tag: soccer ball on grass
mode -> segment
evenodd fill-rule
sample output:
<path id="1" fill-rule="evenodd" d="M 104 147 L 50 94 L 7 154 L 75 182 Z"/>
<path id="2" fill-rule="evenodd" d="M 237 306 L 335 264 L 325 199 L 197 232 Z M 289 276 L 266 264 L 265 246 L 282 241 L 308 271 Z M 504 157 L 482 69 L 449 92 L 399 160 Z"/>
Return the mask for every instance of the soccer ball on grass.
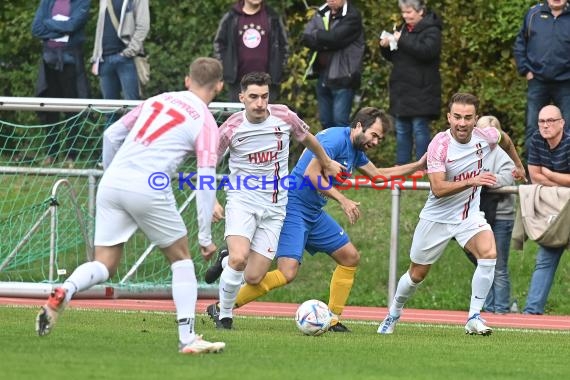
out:
<path id="1" fill-rule="evenodd" d="M 326 332 L 330 327 L 332 316 L 333 316 L 327 305 L 321 301 L 312 299 L 302 303 L 297 310 L 295 318 L 296 324 L 299 329 L 303 334 L 313 336 L 319 336 Z"/>

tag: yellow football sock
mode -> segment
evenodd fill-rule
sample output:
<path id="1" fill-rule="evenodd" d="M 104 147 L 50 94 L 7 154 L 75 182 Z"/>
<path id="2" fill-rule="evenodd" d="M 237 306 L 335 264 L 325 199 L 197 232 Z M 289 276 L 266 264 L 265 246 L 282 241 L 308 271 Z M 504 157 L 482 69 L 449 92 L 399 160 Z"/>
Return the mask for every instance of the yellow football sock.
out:
<path id="1" fill-rule="evenodd" d="M 356 267 L 350 267 L 339 265 L 337 265 L 331 279 L 330 288 L 329 302 L 328 306 L 331 311 L 338 316 L 341 314 L 345 306 L 353 284 L 356 270 Z"/>
<path id="2" fill-rule="evenodd" d="M 246 284 L 240 288 L 235 304 L 236 307 L 240 307 L 266 294 L 271 290 L 275 288 L 281 287 L 287 284 L 287 281 L 283 273 L 278 270 L 274 270 L 267 273 L 263 279 L 259 284 L 255 285 Z"/>

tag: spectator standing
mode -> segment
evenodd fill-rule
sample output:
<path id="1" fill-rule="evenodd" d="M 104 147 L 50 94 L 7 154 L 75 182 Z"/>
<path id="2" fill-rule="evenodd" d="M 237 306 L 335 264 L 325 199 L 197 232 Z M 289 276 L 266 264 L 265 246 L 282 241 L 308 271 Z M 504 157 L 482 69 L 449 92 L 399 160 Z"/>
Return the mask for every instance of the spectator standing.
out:
<path id="1" fill-rule="evenodd" d="M 99 10 L 93 52 L 91 60 L 93 62 L 92 73 L 99 76 L 102 94 L 104 99 L 120 99 L 121 92 L 125 100 L 138 100 L 140 91 L 134 57 L 138 55 L 144 55 L 143 43 L 150 29 L 149 0 L 99 0 Z"/>
<path id="2" fill-rule="evenodd" d="M 219 24 L 214 41 L 214 56 L 222 62 L 224 73 L 224 81 L 229 94 L 229 100 L 233 102 L 239 102 L 240 82 L 243 76 L 251 72 L 267 72 L 273 78 L 270 87 L 270 102 L 275 102 L 279 96 L 280 88 L 288 56 L 288 43 L 286 30 L 282 19 L 279 14 L 262 0 L 238 0 L 223 17 Z"/>
<path id="3" fill-rule="evenodd" d="M 567 0 L 548 0 L 532 7 L 525 15 L 522 26 L 514 44 L 514 54 L 519 74 L 525 76 L 528 84 L 527 95 L 525 142 L 526 152 L 530 150 L 529 141 L 536 131 L 539 110 L 552 102 L 561 109 L 566 126 L 570 125 L 570 53 L 570 11 Z"/>
<path id="4" fill-rule="evenodd" d="M 33 36 L 42 40 L 42 53 L 36 87 L 36 96 L 40 97 L 61 98 L 89 98 L 88 84 L 86 76 L 83 49 L 85 38 L 85 27 L 89 14 L 90 0 L 41 0 L 39 6 L 36 11 L 32 26 L 32 32 Z M 57 124 L 61 115 L 57 112 L 39 112 L 40 123 L 51 124 L 47 139 L 49 145 L 48 154 L 44 162 L 49 165 L 53 163 L 60 149 L 57 139 L 61 125 Z M 66 153 L 67 166 L 72 166 L 78 152 L 72 147 L 79 132 L 77 125 L 64 125 L 63 136 L 67 138 L 69 148 Z M 67 114 L 68 119 L 73 115 Z"/>
<path id="5" fill-rule="evenodd" d="M 384 58 L 391 62 L 393 66 L 389 82 L 390 104 L 390 112 L 395 118 L 395 125 L 397 142 L 396 157 L 396 164 L 402 165 L 411 161 L 412 148 L 415 140 L 415 156 L 417 160 L 425 154 L 431 138 L 430 133 L 430 121 L 439 117 L 441 106 L 441 78 L 439 69 L 442 41 L 442 21 L 436 14 L 426 8 L 425 0 L 399 0 L 398 2 L 404 22 L 402 26 L 395 29 L 393 36 L 398 45 L 396 50 L 390 49 L 390 40 L 387 36 L 380 40 L 381 52 Z"/>
<path id="6" fill-rule="evenodd" d="M 489 188 L 499 188 L 505 186 L 514 186 L 515 182 L 512 175 L 515 165 L 503 149 L 499 146 L 495 150 L 491 151 L 488 157 L 488 170 L 496 176 L 496 184 L 489 187 L 483 187 L 481 191 L 481 197 L 480 210 L 484 212 L 486 221 L 490 225 L 494 235 L 497 254 L 493 283 L 484 303 L 483 310 L 500 314 L 504 314 L 510 312 L 510 281 L 508 267 L 508 262 L 510 250 L 510 243 L 514 226 L 515 212 L 515 194 L 500 194 L 487 192 Z M 483 116 L 477 122 L 476 127 L 482 129 L 491 127 L 501 131 L 500 121 L 495 116 Z M 468 256 L 476 266 L 478 260 L 468 252 Z"/>
<path id="7" fill-rule="evenodd" d="M 570 134 L 564 130 L 565 121 L 559 108 L 552 105 L 547 105 L 541 109 L 538 118 L 538 131 L 532 137 L 528 146 L 528 170 L 532 183 L 547 186 L 561 186 L 570 187 Z M 534 272 L 531 278 L 526 304 L 523 313 L 528 314 L 543 314 L 546 303 L 559 262 L 565 247 L 548 247 L 539 245 Z"/>
<path id="8" fill-rule="evenodd" d="M 359 89 L 361 81 L 362 63 L 365 46 L 362 19 L 359 11 L 349 0 L 327 0 L 326 4 L 322 5 L 305 27 L 302 38 L 302 43 L 313 51 L 308 66 L 308 70 L 304 78 L 316 76 L 317 80 L 316 90 L 320 123 L 324 129 L 332 127 L 350 127 L 350 118 L 355 92 Z"/>

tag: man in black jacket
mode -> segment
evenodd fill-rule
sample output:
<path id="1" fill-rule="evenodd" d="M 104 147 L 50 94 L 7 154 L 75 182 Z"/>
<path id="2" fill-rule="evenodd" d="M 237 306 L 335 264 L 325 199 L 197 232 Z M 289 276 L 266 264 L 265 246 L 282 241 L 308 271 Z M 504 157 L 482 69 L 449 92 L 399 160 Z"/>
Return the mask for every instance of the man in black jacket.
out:
<path id="1" fill-rule="evenodd" d="M 320 122 L 323 128 L 336 127 L 345 127 L 350 125 L 350 116 L 355 92 L 360 88 L 363 55 L 365 49 L 362 18 L 357 8 L 346 0 L 329 0 L 319 9 L 307 24 L 303 33 L 302 43 L 312 50 L 305 79 L 312 72 L 318 77 L 316 92 L 317 96 Z"/>
<path id="2" fill-rule="evenodd" d="M 268 72 L 273 80 L 270 86 L 270 102 L 274 103 L 279 95 L 280 85 L 288 56 L 288 44 L 286 30 L 282 18 L 262 0 L 238 0 L 223 17 L 220 22 L 214 41 L 214 56 L 221 61 L 223 66 L 223 78 L 229 93 L 229 101 L 239 102 L 240 82 L 243 75 L 253 72 Z"/>

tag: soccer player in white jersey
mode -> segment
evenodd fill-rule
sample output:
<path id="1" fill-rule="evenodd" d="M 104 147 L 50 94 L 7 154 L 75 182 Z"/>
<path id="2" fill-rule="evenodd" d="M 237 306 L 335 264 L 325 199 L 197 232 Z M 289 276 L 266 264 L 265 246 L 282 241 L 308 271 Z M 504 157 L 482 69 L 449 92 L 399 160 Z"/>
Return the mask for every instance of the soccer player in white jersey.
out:
<path id="1" fill-rule="evenodd" d="M 487 169 L 493 165 L 486 158 L 498 143 L 515 163 L 513 175 L 516 180 L 526 180 L 524 168 L 512 142 L 507 134 L 494 128 L 475 128 L 479 103 L 476 96 L 466 93 L 456 93 L 451 97 L 447 118 L 451 128 L 437 134 L 428 146 L 427 170 L 431 188 L 427 201 L 420 214 L 420 220 L 415 230 L 410 253 L 411 263 L 409 269 L 400 279 L 388 314 L 378 328 L 378 334 L 391 334 L 401 314 L 405 303 L 414 293 L 417 287 L 426 277 L 432 264 L 436 262 L 449 242 L 453 238 L 477 258 L 477 266 L 473 275 L 471 299 L 465 331 L 470 334 L 485 335 L 491 334 L 492 330 L 479 315 L 493 281 L 496 258 L 496 247 L 492 230 L 479 210 L 481 186 L 493 186 L 496 181 L 495 175 Z"/>
<path id="2" fill-rule="evenodd" d="M 219 328 L 231 329 L 233 320 L 233 307 L 242 282 L 257 284 L 261 281 L 267 272 L 276 253 L 278 240 L 285 215 L 285 207 L 287 203 L 287 190 L 282 181 L 288 176 L 289 143 L 291 137 L 300 142 L 313 152 L 320 161 L 325 175 L 337 176 L 344 168 L 339 162 L 331 160 L 317 140 L 309 131 L 309 126 L 285 105 L 269 105 L 268 100 L 271 81 L 269 74 L 261 72 L 254 72 L 244 75 L 241 81 L 240 101 L 245 105 L 245 110 L 232 115 L 220 128 L 220 155 L 228 146 L 230 150 L 229 168 L 230 174 L 227 190 L 225 237 L 229 251 L 228 262 L 221 274 L 219 288 L 219 304 L 208 305 L 207 311 Z"/>
<path id="3" fill-rule="evenodd" d="M 105 171 L 98 188 L 96 203 L 95 247 L 94 260 L 80 265 L 62 285 L 54 289 L 36 318 L 36 331 L 41 336 L 49 334 L 53 329 L 57 319 L 74 294 L 103 282 L 113 276 L 120 262 L 124 244 L 139 227 L 152 243 L 160 247 L 172 266 L 172 292 L 177 314 L 179 339 L 179 353 L 194 354 L 222 351 L 225 346 L 223 342 L 210 343 L 194 332 L 195 308 L 197 297 L 197 284 L 193 262 L 190 258 L 186 227 L 177 209 L 173 193 L 166 176 L 172 176 L 183 159 L 191 153 L 197 157 L 198 176 L 212 178 L 216 173 L 219 140 L 218 127 L 207 105 L 223 88 L 221 63 L 211 58 L 198 58 L 190 65 L 190 72 L 185 81 L 188 91 L 162 93 L 147 100 L 124 116 L 105 131 L 103 145 L 103 162 Z M 202 255 L 208 258 L 216 249 L 211 237 L 211 224 L 215 201 L 215 189 L 197 191 L 198 238 Z"/>
<path id="4" fill-rule="evenodd" d="M 240 307 L 266 294 L 270 291 L 286 285 L 294 281 L 301 266 L 303 256 L 305 251 L 312 255 L 322 252 L 337 264 L 331 276 L 328 306 L 333 315 L 329 332 L 347 333 L 351 330 L 339 321 L 355 280 L 355 275 L 360 262 L 360 253 L 350 239 L 346 230 L 323 209 L 330 199 L 337 201 L 351 224 L 357 223 L 361 213 L 358 204 L 341 192 L 343 178 L 336 178 L 331 181 L 321 176 L 322 168 L 319 162 L 310 151 L 304 151 L 291 173 L 294 182 L 299 184 L 308 181 L 313 185 L 292 187 L 288 195 L 285 218 L 279 239 L 276 256 L 277 268 L 266 274 L 259 284 L 246 284 L 240 288 L 236 301 L 236 307 Z M 346 166 L 345 178 L 352 176 L 353 171 L 358 171 L 370 181 L 376 181 L 380 178 L 387 179 L 394 176 L 403 176 L 425 169 L 426 160 L 425 155 L 417 162 L 389 168 L 378 168 L 367 158 L 367 152 L 379 145 L 391 128 L 391 121 L 388 115 L 375 107 L 364 107 L 357 112 L 349 127 L 331 127 L 318 133 L 316 137 L 330 157 Z"/>

